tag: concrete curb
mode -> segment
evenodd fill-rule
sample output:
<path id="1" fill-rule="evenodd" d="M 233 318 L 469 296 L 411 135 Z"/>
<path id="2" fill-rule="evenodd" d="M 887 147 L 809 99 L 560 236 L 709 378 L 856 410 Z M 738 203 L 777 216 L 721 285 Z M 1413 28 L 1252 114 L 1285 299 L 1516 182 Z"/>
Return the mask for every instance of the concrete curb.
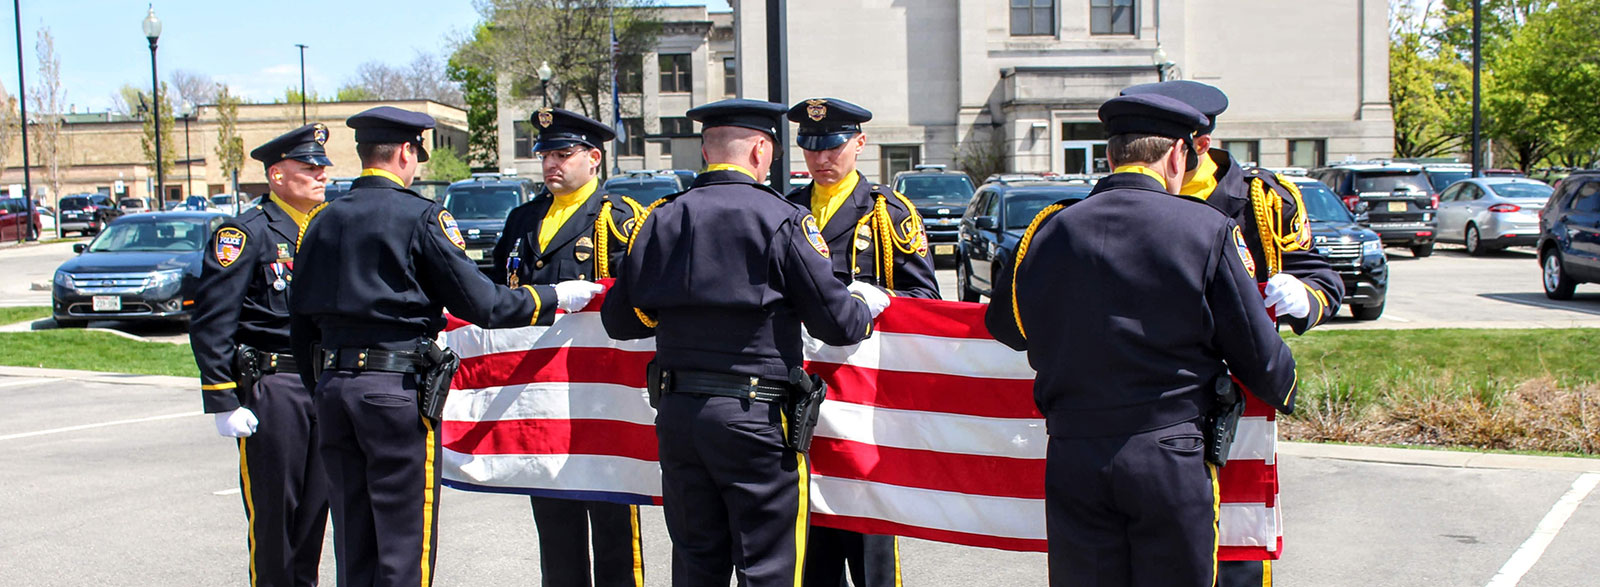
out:
<path id="1" fill-rule="evenodd" d="M 0 326 L 0 332 L 37 332 L 51 330 L 69 330 L 60 327 L 54 323 L 53 318 L 44 318 L 38 320 L 21 322 L 13 324 Z M 156 341 L 115 329 L 94 327 L 84 327 L 75 330 L 109 333 L 130 340 L 141 342 L 157 342 L 173 344 L 183 344 L 184 341 Z M 41 324 L 48 324 L 42 328 L 35 327 Z"/>
<path id="2" fill-rule="evenodd" d="M 74 370 L 5 366 L 0 366 L 0 376 L 61 379 L 66 380 L 105 383 L 118 383 L 190 390 L 198 389 L 201 381 L 197 378 L 151 375 L 108 373 Z"/>
<path id="3" fill-rule="evenodd" d="M 1457 451 L 1293 442 L 1279 442 L 1278 454 L 1306 458 L 1316 458 L 1405 465 L 1456 468 L 1532 470 L 1578 472 L 1600 472 L 1600 459 L 1522 455 Z"/>

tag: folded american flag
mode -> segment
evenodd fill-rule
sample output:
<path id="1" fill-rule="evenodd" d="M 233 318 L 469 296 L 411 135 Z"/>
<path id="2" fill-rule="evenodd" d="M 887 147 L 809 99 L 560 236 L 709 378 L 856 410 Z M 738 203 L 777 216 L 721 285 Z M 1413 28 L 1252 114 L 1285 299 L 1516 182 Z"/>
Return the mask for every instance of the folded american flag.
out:
<path id="1" fill-rule="evenodd" d="M 899 297 L 876 321 L 876 334 L 852 347 L 831 347 L 806 339 L 807 367 L 831 385 L 811 452 L 813 524 L 835 528 L 1018 551 L 1045 551 L 1044 474 L 1047 434 L 1032 398 L 1033 373 L 1024 356 L 993 340 L 983 326 L 984 305 Z M 445 484 L 464 490 L 528 494 L 638 504 L 660 504 L 661 495 L 653 412 L 645 396 L 645 367 L 653 355 L 653 340 L 621 341 L 609 339 L 600 323 L 598 297 L 583 311 L 559 316 L 552 326 L 485 330 L 452 319 L 442 339 L 462 357 L 442 424 Z M 1281 550 L 1281 526 L 1276 507 L 1275 424 L 1270 408 L 1251 398 L 1221 479 L 1221 558 L 1231 560 L 1277 559 Z"/>

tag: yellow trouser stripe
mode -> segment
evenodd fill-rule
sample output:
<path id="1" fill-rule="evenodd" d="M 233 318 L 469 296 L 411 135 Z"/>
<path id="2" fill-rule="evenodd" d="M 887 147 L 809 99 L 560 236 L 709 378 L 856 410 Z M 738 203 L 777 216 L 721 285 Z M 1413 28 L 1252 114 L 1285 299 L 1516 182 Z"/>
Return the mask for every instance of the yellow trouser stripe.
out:
<path id="1" fill-rule="evenodd" d="M 902 571 L 900 563 L 900 559 L 898 537 L 892 537 L 893 545 L 894 587 L 903 587 Z"/>
<path id="2" fill-rule="evenodd" d="M 633 574 L 635 587 L 644 587 L 644 570 L 642 556 L 642 544 L 639 511 L 637 505 L 629 505 L 632 540 Z"/>
<path id="3" fill-rule="evenodd" d="M 806 456 L 802 453 L 796 452 L 799 496 L 795 532 L 796 549 L 794 587 L 802 587 L 808 537 L 809 491 L 809 470 Z M 785 424 L 785 434 L 787 428 Z"/>
<path id="4" fill-rule="evenodd" d="M 237 382 L 225 382 L 227 383 L 207 384 L 201 386 L 202 391 L 209 391 L 233 389 L 237 388 Z"/>
<path id="5" fill-rule="evenodd" d="M 241 489 L 245 502 L 248 524 L 249 564 L 249 573 L 252 587 L 257 583 L 256 552 L 257 543 L 255 532 L 256 517 L 253 505 L 253 498 L 246 452 L 246 438 L 238 438 L 240 458 Z"/>
<path id="6" fill-rule="evenodd" d="M 421 568 L 421 587 L 428 587 L 431 583 L 431 550 L 432 528 L 435 510 L 434 464 L 435 458 L 435 431 L 432 422 L 425 417 L 422 417 L 426 432 L 424 496 L 423 506 L 422 553 L 420 562 Z"/>
<path id="7" fill-rule="evenodd" d="M 1271 568 L 1272 562 L 1271 560 L 1262 560 L 1263 567 L 1262 570 L 1262 587 L 1272 587 L 1272 572 Z"/>
<path id="8" fill-rule="evenodd" d="M 1220 486 L 1218 476 L 1218 469 L 1214 464 L 1207 462 L 1208 469 L 1213 495 L 1213 509 L 1214 513 L 1213 530 L 1214 539 L 1213 544 L 1213 578 L 1212 585 L 1216 584 L 1219 576 L 1218 571 L 1218 553 L 1220 549 Z"/>

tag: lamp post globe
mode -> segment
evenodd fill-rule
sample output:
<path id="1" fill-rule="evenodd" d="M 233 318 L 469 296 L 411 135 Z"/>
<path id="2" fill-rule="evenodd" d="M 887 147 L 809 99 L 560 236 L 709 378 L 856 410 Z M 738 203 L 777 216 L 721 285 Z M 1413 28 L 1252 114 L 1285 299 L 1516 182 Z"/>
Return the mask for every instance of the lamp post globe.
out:
<path id="1" fill-rule="evenodd" d="M 547 107 L 549 106 L 550 100 L 548 92 L 548 83 L 553 77 L 554 73 L 553 69 L 549 66 L 548 61 L 542 61 L 540 66 L 535 70 L 541 81 L 541 94 Z"/>
<path id="2" fill-rule="evenodd" d="M 152 5 L 142 23 L 142 31 L 149 42 L 152 70 L 152 107 L 151 112 L 154 128 L 155 158 L 154 172 L 157 186 L 157 192 L 154 199 L 157 206 L 161 206 L 165 197 L 163 155 L 160 124 L 160 91 L 157 67 L 157 52 L 158 40 L 162 30 L 162 22 L 156 17 Z"/>

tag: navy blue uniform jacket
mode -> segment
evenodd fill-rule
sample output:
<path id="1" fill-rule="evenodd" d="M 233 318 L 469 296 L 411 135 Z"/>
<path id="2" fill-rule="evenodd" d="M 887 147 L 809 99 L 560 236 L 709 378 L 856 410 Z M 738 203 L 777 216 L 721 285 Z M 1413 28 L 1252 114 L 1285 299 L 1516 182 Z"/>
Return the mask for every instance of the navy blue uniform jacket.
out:
<path id="1" fill-rule="evenodd" d="M 554 199 L 549 192 L 545 190 L 533 200 L 514 208 L 508 216 L 504 230 L 492 252 L 491 278 L 512 288 L 524 284 L 551 284 L 571 280 L 596 280 L 606 277 L 620 262 L 633 228 L 634 203 L 624 196 L 596 192 L 566 220 L 543 250 L 538 247 L 539 230 Z M 596 229 L 596 221 L 605 203 L 610 203 L 608 222 L 603 222 L 605 251 L 598 251 L 603 239 Z M 515 272 L 507 269 L 514 254 L 517 267 Z"/>
<path id="2" fill-rule="evenodd" d="M 1137 173 L 1121 173 L 1102 178 L 1088 198 L 1042 221 L 1016 271 L 1015 288 L 1019 316 L 1012 313 L 1011 272 L 1003 270 L 985 320 L 995 338 L 1017 350 L 1025 350 L 1036 372 L 1035 399 L 1052 435 L 1082 437 L 1121 435 L 1156 429 L 1200 417 L 1212 406 L 1213 381 L 1230 369 L 1251 392 L 1284 412 L 1292 410 L 1296 379 L 1294 361 L 1265 308 L 1249 265 L 1253 264 L 1236 223 L 1201 201 L 1169 195 L 1157 180 Z M 1027 337 L 1018 331 L 1018 316 Z"/>
<path id="3" fill-rule="evenodd" d="M 711 171 L 699 175 L 691 189 L 656 207 L 646 218 L 623 261 L 618 279 L 607 293 L 602 309 L 603 324 L 611 337 L 624 340 L 656 336 L 657 363 L 665 369 L 689 369 L 786 379 L 789 368 L 803 364 L 801 324 L 817 339 L 829 345 L 851 345 L 870 336 L 871 316 L 865 304 L 851 295 L 833 273 L 826 246 L 808 211 L 738 171 Z M 636 314 L 636 308 L 659 325 L 652 329 Z"/>
<path id="4" fill-rule="evenodd" d="M 893 289 L 896 295 L 928 299 L 939 299 L 938 285 L 932 260 L 927 253 L 927 240 L 922 218 L 901 196 L 885 186 L 869 182 L 861 176 L 850 196 L 820 230 L 831 251 L 835 273 L 842 282 L 860 280 L 888 289 L 891 282 L 882 274 L 879 244 L 892 247 Z M 882 234 L 873 227 L 859 224 L 862 217 L 874 214 L 878 198 L 884 199 L 886 211 L 890 219 L 889 234 Z M 814 183 L 789 192 L 786 198 L 809 211 L 811 207 Z M 890 241 L 910 241 L 900 245 L 912 249 L 909 254 Z"/>

